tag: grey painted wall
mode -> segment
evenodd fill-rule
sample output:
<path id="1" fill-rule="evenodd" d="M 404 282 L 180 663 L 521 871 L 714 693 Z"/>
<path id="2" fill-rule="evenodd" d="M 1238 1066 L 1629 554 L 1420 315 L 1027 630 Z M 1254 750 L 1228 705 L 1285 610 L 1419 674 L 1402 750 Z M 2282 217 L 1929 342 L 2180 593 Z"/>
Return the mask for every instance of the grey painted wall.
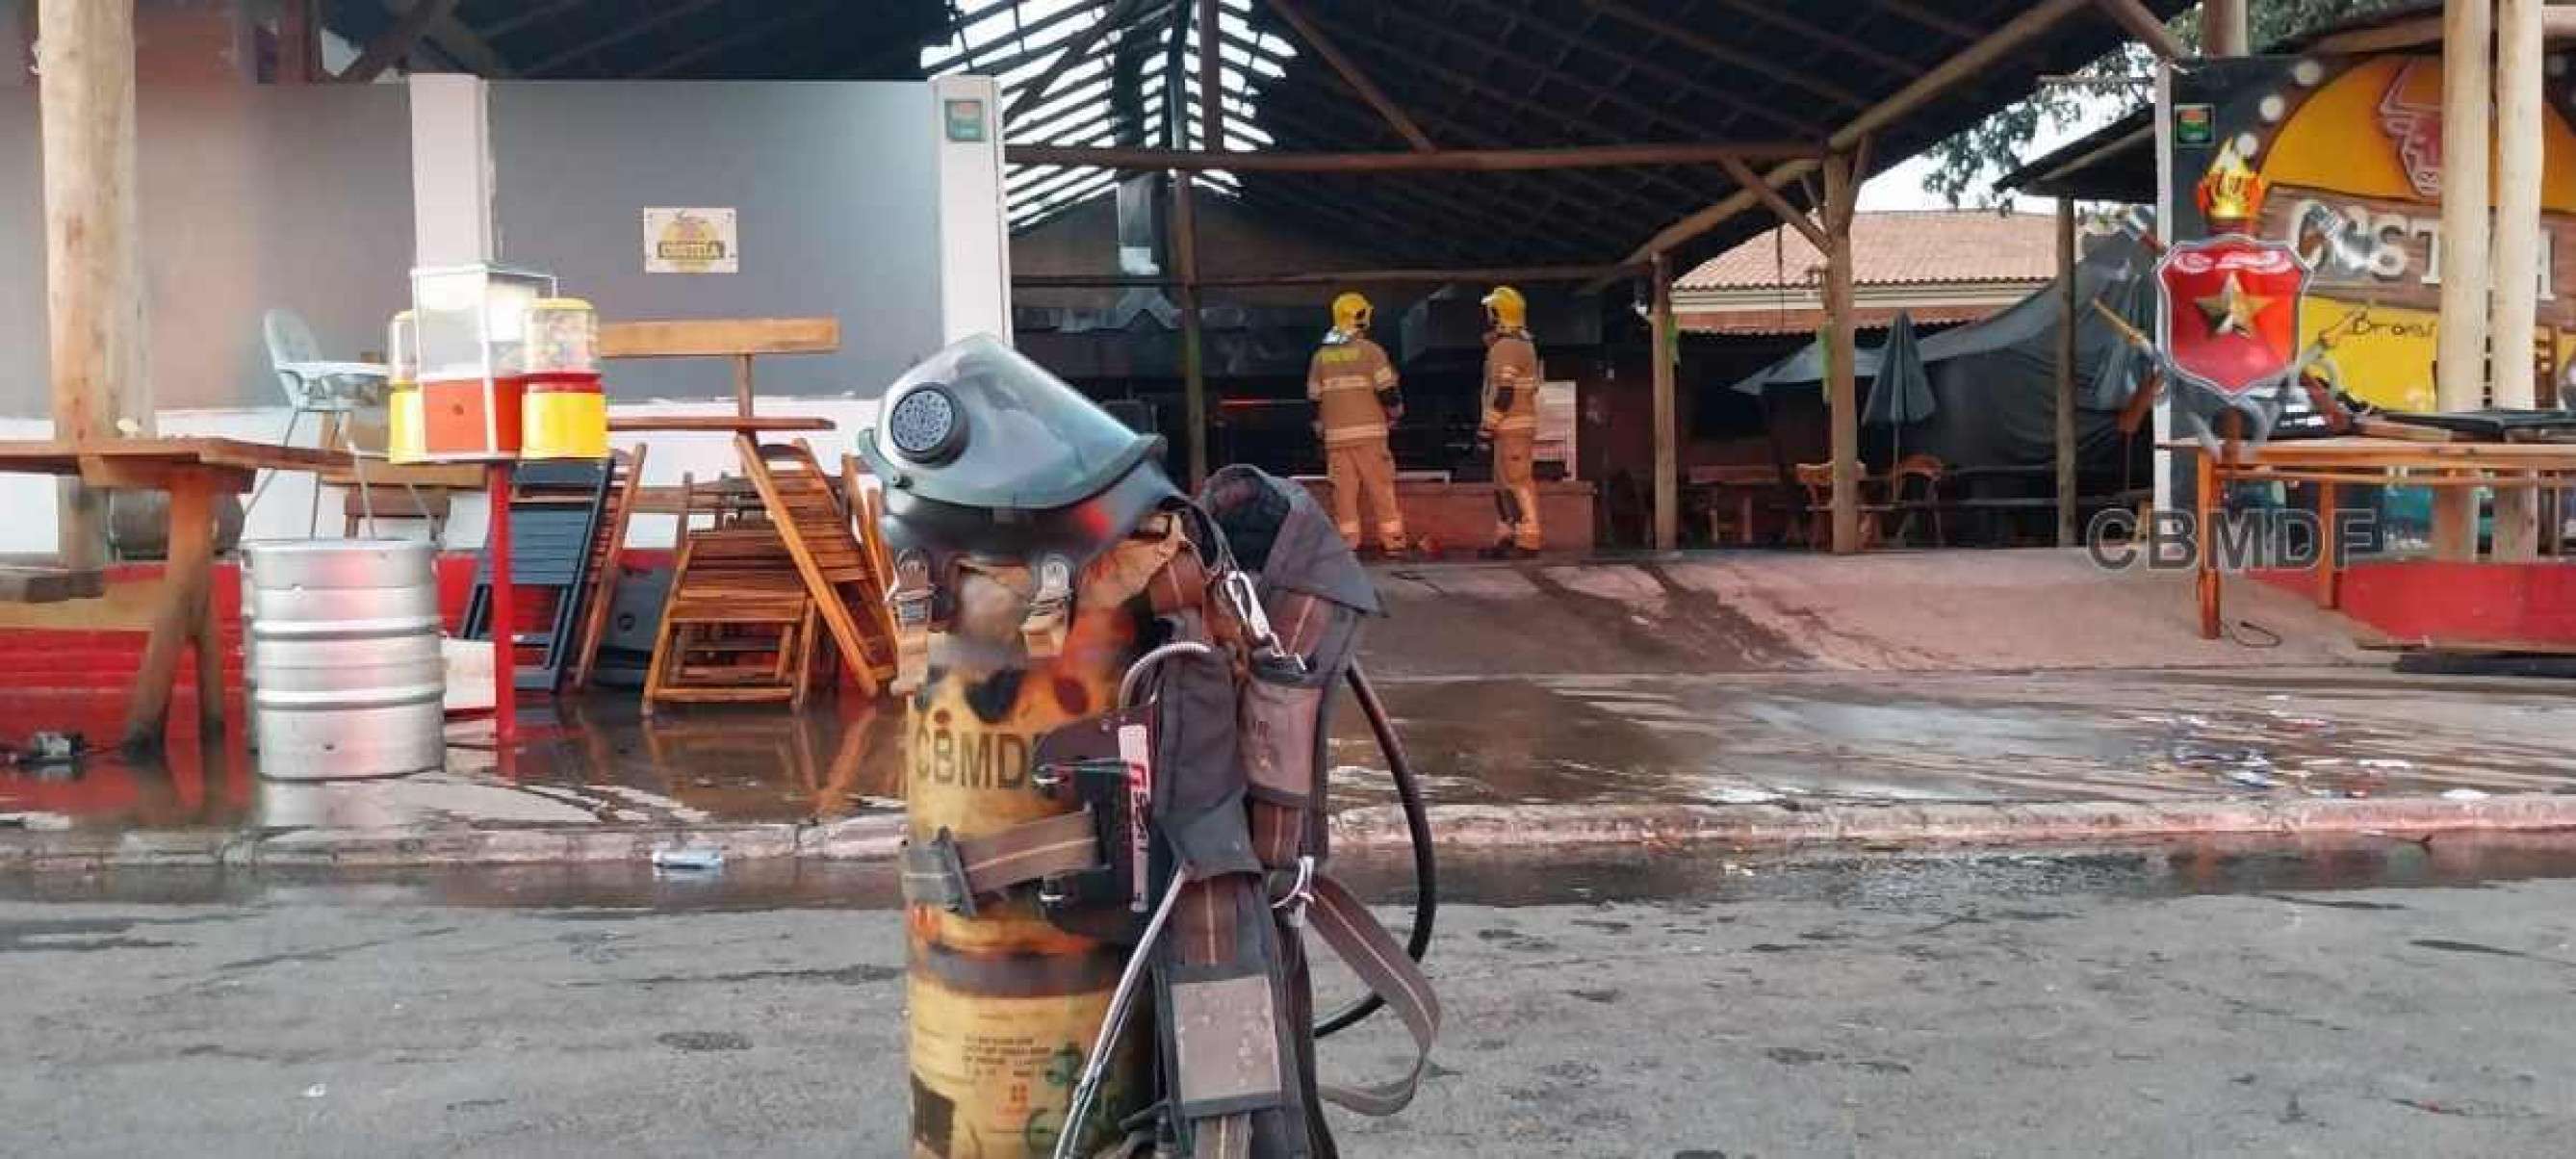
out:
<path id="1" fill-rule="evenodd" d="M 282 405 L 261 336 L 261 317 L 273 305 L 304 314 L 331 357 L 348 358 L 383 347 L 386 319 L 406 304 L 411 218 L 407 98 L 401 86 L 227 87 L 146 87 L 138 93 L 138 154 L 147 291 L 148 363 L 157 410 Z M 41 158 L 35 88 L 0 88 L 0 223 L 0 417 L 39 417 L 48 413 Z"/>
<path id="2" fill-rule="evenodd" d="M 505 262 L 554 272 L 567 292 L 593 301 L 605 321 L 658 318 L 833 315 L 842 323 L 842 347 L 836 354 L 765 357 L 756 370 L 761 394 L 875 396 L 908 366 L 940 346 L 935 156 L 937 121 L 928 86 L 861 82 L 498 82 L 490 93 L 501 255 Z M 740 274 L 645 274 L 643 267 L 643 207 L 732 207 L 739 211 Z M 730 394 L 730 369 L 718 360 L 619 362 L 609 367 L 608 387 L 617 398 L 704 398 Z"/>

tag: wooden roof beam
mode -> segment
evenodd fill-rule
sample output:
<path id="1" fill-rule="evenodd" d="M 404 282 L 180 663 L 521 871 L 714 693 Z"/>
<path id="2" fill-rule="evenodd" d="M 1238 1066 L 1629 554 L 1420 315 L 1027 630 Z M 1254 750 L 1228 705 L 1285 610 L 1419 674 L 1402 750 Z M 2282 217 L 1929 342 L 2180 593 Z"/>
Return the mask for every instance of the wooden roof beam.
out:
<path id="1" fill-rule="evenodd" d="M 1724 158 L 1720 163 L 1736 180 L 1741 189 L 1752 193 L 1787 225 L 1795 229 L 1821 253 L 1831 248 L 1826 230 L 1807 214 L 1791 204 L 1767 181 L 1741 158 Z"/>
<path id="2" fill-rule="evenodd" d="M 1141 5 L 1138 0 L 1118 0 L 1099 19 L 1076 34 L 1066 43 L 1061 54 L 1013 100 L 1004 113 L 1003 125 L 1035 108 L 1044 98 L 1047 91 L 1066 71 L 1087 57 L 1105 35 L 1131 22 Z"/>
<path id="3" fill-rule="evenodd" d="M 686 0 L 666 7 L 650 16 L 635 21 L 557 52 L 528 66 L 526 76 L 542 77 L 572 62 L 593 56 L 601 50 L 686 18 L 713 7 L 722 0 Z"/>
<path id="4" fill-rule="evenodd" d="M 1664 211 L 1659 203 L 1632 187 L 1608 180 L 1596 171 L 1572 170 L 1560 173 L 1560 182 L 1578 185 L 1593 199 L 1589 207 L 1597 210 L 1604 206 L 1635 208 L 1658 214 Z M 1308 111 L 1341 115 L 1345 112 L 1343 105 L 1315 102 L 1312 110 L 1306 109 L 1303 95 L 1267 93 L 1261 107 L 1264 119 Z M 1479 148 L 1509 148 L 1499 136 L 1452 122 L 1435 121 L 1435 126 L 1446 138 Z M 1531 204 L 1532 216 L 1541 219 L 1566 201 L 1564 194 L 1554 189 L 1541 189 Z M 1527 175 L 1506 175 L 1496 179 L 1512 183 L 1511 188 L 1517 192 L 1530 189 L 1518 182 L 1530 179 Z"/>
<path id="5" fill-rule="evenodd" d="M 2193 56 L 2172 34 L 2162 21 L 2139 0 L 2096 0 L 2097 6 L 2134 39 L 2138 40 L 2160 59 L 2168 62 L 2189 59 Z"/>
<path id="6" fill-rule="evenodd" d="M 1333 38 L 1306 16 L 1294 0 L 1266 0 L 1269 7 L 1354 91 L 1418 152 L 1436 151 L 1437 146 L 1412 117 L 1373 82 L 1363 69 L 1341 50 Z"/>
<path id="7" fill-rule="evenodd" d="M 1610 135 L 1601 126 L 1571 115 L 1558 106 L 1530 99 L 1499 88 L 1473 75 L 1427 60 L 1418 59 L 1401 63 L 1411 73 L 1442 84 L 1461 94 L 1485 98 L 1509 107 L 1521 115 L 1553 123 L 1565 130 L 1594 137 L 1597 141 Z M 1705 196 L 1705 191 L 1662 173 L 1643 170 L 1641 180 L 1667 187 L 1683 196 L 1694 198 Z M 1362 41 L 1375 46 L 1375 41 Z"/>
<path id="8" fill-rule="evenodd" d="M 1872 6 L 1890 12 L 1919 25 L 1942 33 L 1964 43 L 1972 43 L 1982 37 L 1983 30 L 1909 0 L 1866 0 Z"/>
<path id="9" fill-rule="evenodd" d="M 1550 283 L 1577 282 L 1635 272 L 1627 267 L 1595 264 L 1587 265 L 1534 265 L 1445 268 L 1396 268 L 1213 275 L 1199 278 L 1198 285 L 1210 288 L 1240 288 L 1306 286 L 1447 284 L 1455 282 Z M 1034 288 L 1095 288 L 1171 286 L 1179 280 L 1168 276 L 1100 275 L 1013 275 L 1013 285 Z"/>
<path id="10" fill-rule="evenodd" d="M 634 74 L 637 78 L 650 78 L 668 75 L 703 60 L 768 36 L 783 29 L 811 21 L 841 10 L 841 0 L 819 0 L 739 26 L 725 35 L 705 42 L 687 51 L 665 59 Z"/>
<path id="11" fill-rule="evenodd" d="M 387 69 L 405 59 L 421 43 L 432 23 L 451 15 L 458 0 L 413 0 L 411 6 L 390 26 L 369 41 L 358 57 L 333 79 L 343 83 L 371 83 Z"/>
<path id="12" fill-rule="evenodd" d="M 1551 218 L 1549 212 L 1554 203 L 1520 196 L 1529 190 L 1515 185 L 1511 196 L 1502 203 L 1458 197 L 1424 180 L 1373 185 L 1372 197 L 1391 196 L 1421 205 L 1438 220 L 1462 220 L 1475 226 L 1486 235 L 1500 237 L 1552 239 L 1570 232 L 1582 232 L 1590 241 L 1615 250 L 1622 240 L 1590 224 L 1588 217 Z M 1294 140 L 1304 127 L 1282 123 L 1283 141 Z M 1509 182 L 1525 181 L 1529 174 L 1501 174 L 1487 180 Z M 1511 202 L 1516 200 L 1522 210 L 1517 218 L 1510 214 Z M 1587 257 L 1600 251 L 1580 250 Z"/>
<path id="13" fill-rule="evenodd" d="M 1823 152 L 1813 145 L 1790 142 L 1706 143 L 1658 143 L 1487 150 L 1444 150 L 1427 153 L 1366 152 L 1256 153 L 1120 148 L 1073 148 L 1045 145 L 1006 145 L 1006 160 L 1014 164 L 1091 166 L 1135 170 L 1181 170 L 1224 169 L 1240 172 L 1358 173 L 1421 172 L 1490 172 L 1720 163 L 1723 158 L 1771 160 L 1816 158 Z"/>
<path id="14" fill-rule="evenodd" d="M 1862 140 L 1916 111 L 2045 34 L 2077 10 L 2089 6 L 2094 0 L 2037 0 L 2011 20 L 1855 118 L 1826 142 L 1829 149 L 1842 152 L 1857 147 Z M 1656 253 L 1668 252 L 1762 203 L 1760 195 L 1743 188 L 1737 194 L 1689 215 L 1664 228 L 1633 252 L 1624 264 L 1635 265 L 1651 260 Z M 1763 177 L 1763 183 L 1773 189 L 1817 170 L 1817 161 L 1804 159 L 1780 165 Z"/>

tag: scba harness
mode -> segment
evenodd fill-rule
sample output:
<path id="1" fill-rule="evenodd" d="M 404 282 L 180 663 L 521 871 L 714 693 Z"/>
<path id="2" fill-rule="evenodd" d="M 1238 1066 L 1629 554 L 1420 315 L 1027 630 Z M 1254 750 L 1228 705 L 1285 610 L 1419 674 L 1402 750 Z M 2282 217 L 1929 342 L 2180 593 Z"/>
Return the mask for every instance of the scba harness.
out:
<path id="1" fill-rule="evenodd" d="M 1351 678 L 1362 624 L 1379 602 L 1349 549 L 1303 489 L 1242 466 L 1219 472 L 1192 503 L 1140 458 L 1079 501 L 1005 517 L 969 536 L 952 505 L 904 494 L 903 464 L 886 461 L 902 688 L 924 728 L 953 703 L 1000 720 L 1045 679 L 1056 702 L 1088 702 L 1063 686 L 1085 656 L 1120 656 L 1114 690 L 1088 712 L 1035 731 L 1023 776 L 1001 773 L 992 740 L 952 739 L 949 768 L 982 769 L 978 807 L 1026 818 L 1003 826 L 915 826 L 901 864 L 907 901 L 944 935 L 915 941 L 915 972 L 964 987 L 1002 940 L 980 936 L 1025 914 L 1074 946 L 1047 970 L 1067 980 L 1042 991 L 1098 1017 L 1076 1053 L 1034 1034 L 1009 1039 L 988 1027 L 1020 1008 L 999 997 L 975 1014 L 989 1029 L 929 1077 L 916 1031 L 913 1124 L 915 1154 L 1175 1155 L 1251 1159 L 1335 1155 L 1320 1104 L 1389 1115 L 1411 1101 L 1439 1027 L 1439 1003 L 1407 950 L 1328 872 L 1323 777 L 1333 686 Z M 1404 1021 L 1418 1048 L 1409 1072 L 1378 1085 L 1334 1086 L 1318 1082 L 1307 928 Z M 1060 1119 L 1040 1096 L 1003 1092 L 1001 1117 L 1025 1114 L 1026 1130 L 1002 1150 L 967 1124 L 955 1082 L 1007 1073 L 1007 1083 L 1067 1087 Z M 1010 946 L 1043 946 L 1046 932 L 1020 930 Z M 998 674 L 962 684 L 953 675 L 979 664 Z M 1115 963 L 1114 986 L 1081 981 Z M 942 388 L 969 396 L 952 365 Z M 995 344 L 981 359 L 1018 358 Z"/>

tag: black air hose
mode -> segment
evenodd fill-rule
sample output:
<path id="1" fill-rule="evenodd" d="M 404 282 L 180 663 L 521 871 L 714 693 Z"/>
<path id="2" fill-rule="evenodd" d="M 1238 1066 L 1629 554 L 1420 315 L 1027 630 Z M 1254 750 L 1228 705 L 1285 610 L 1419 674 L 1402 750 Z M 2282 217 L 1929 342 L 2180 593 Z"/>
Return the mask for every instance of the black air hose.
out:
<path id="1" fill-rule="evenodd" d="M 1346 679 L 1365 716 L 1387 762 L 1403 811 L 1412 851 L 1416 898 L 1406 951 L 1417 963 L 1425 958 L 1433 934 L 1438 894 L 1435 856 L 1425 800 L 1383 704 L 1356 659 L 1346 670 Z M 1373 992 L 1317 1023 L 1314 1033 L 1318 1040 L 1365 1020 L 1384 1005 Z"/>

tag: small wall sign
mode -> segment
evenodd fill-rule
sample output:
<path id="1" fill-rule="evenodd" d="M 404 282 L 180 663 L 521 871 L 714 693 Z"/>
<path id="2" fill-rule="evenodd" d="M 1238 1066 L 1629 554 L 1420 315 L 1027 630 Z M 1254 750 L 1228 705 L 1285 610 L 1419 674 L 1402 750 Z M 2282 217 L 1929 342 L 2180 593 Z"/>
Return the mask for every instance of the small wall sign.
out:
<path id="1" fill-rule="evenodd" d="M 730 208 L 645 208 L 642 212 L 645 269 L 647 273 L 729 274 L 740 273 L 737 210 Z"/>

